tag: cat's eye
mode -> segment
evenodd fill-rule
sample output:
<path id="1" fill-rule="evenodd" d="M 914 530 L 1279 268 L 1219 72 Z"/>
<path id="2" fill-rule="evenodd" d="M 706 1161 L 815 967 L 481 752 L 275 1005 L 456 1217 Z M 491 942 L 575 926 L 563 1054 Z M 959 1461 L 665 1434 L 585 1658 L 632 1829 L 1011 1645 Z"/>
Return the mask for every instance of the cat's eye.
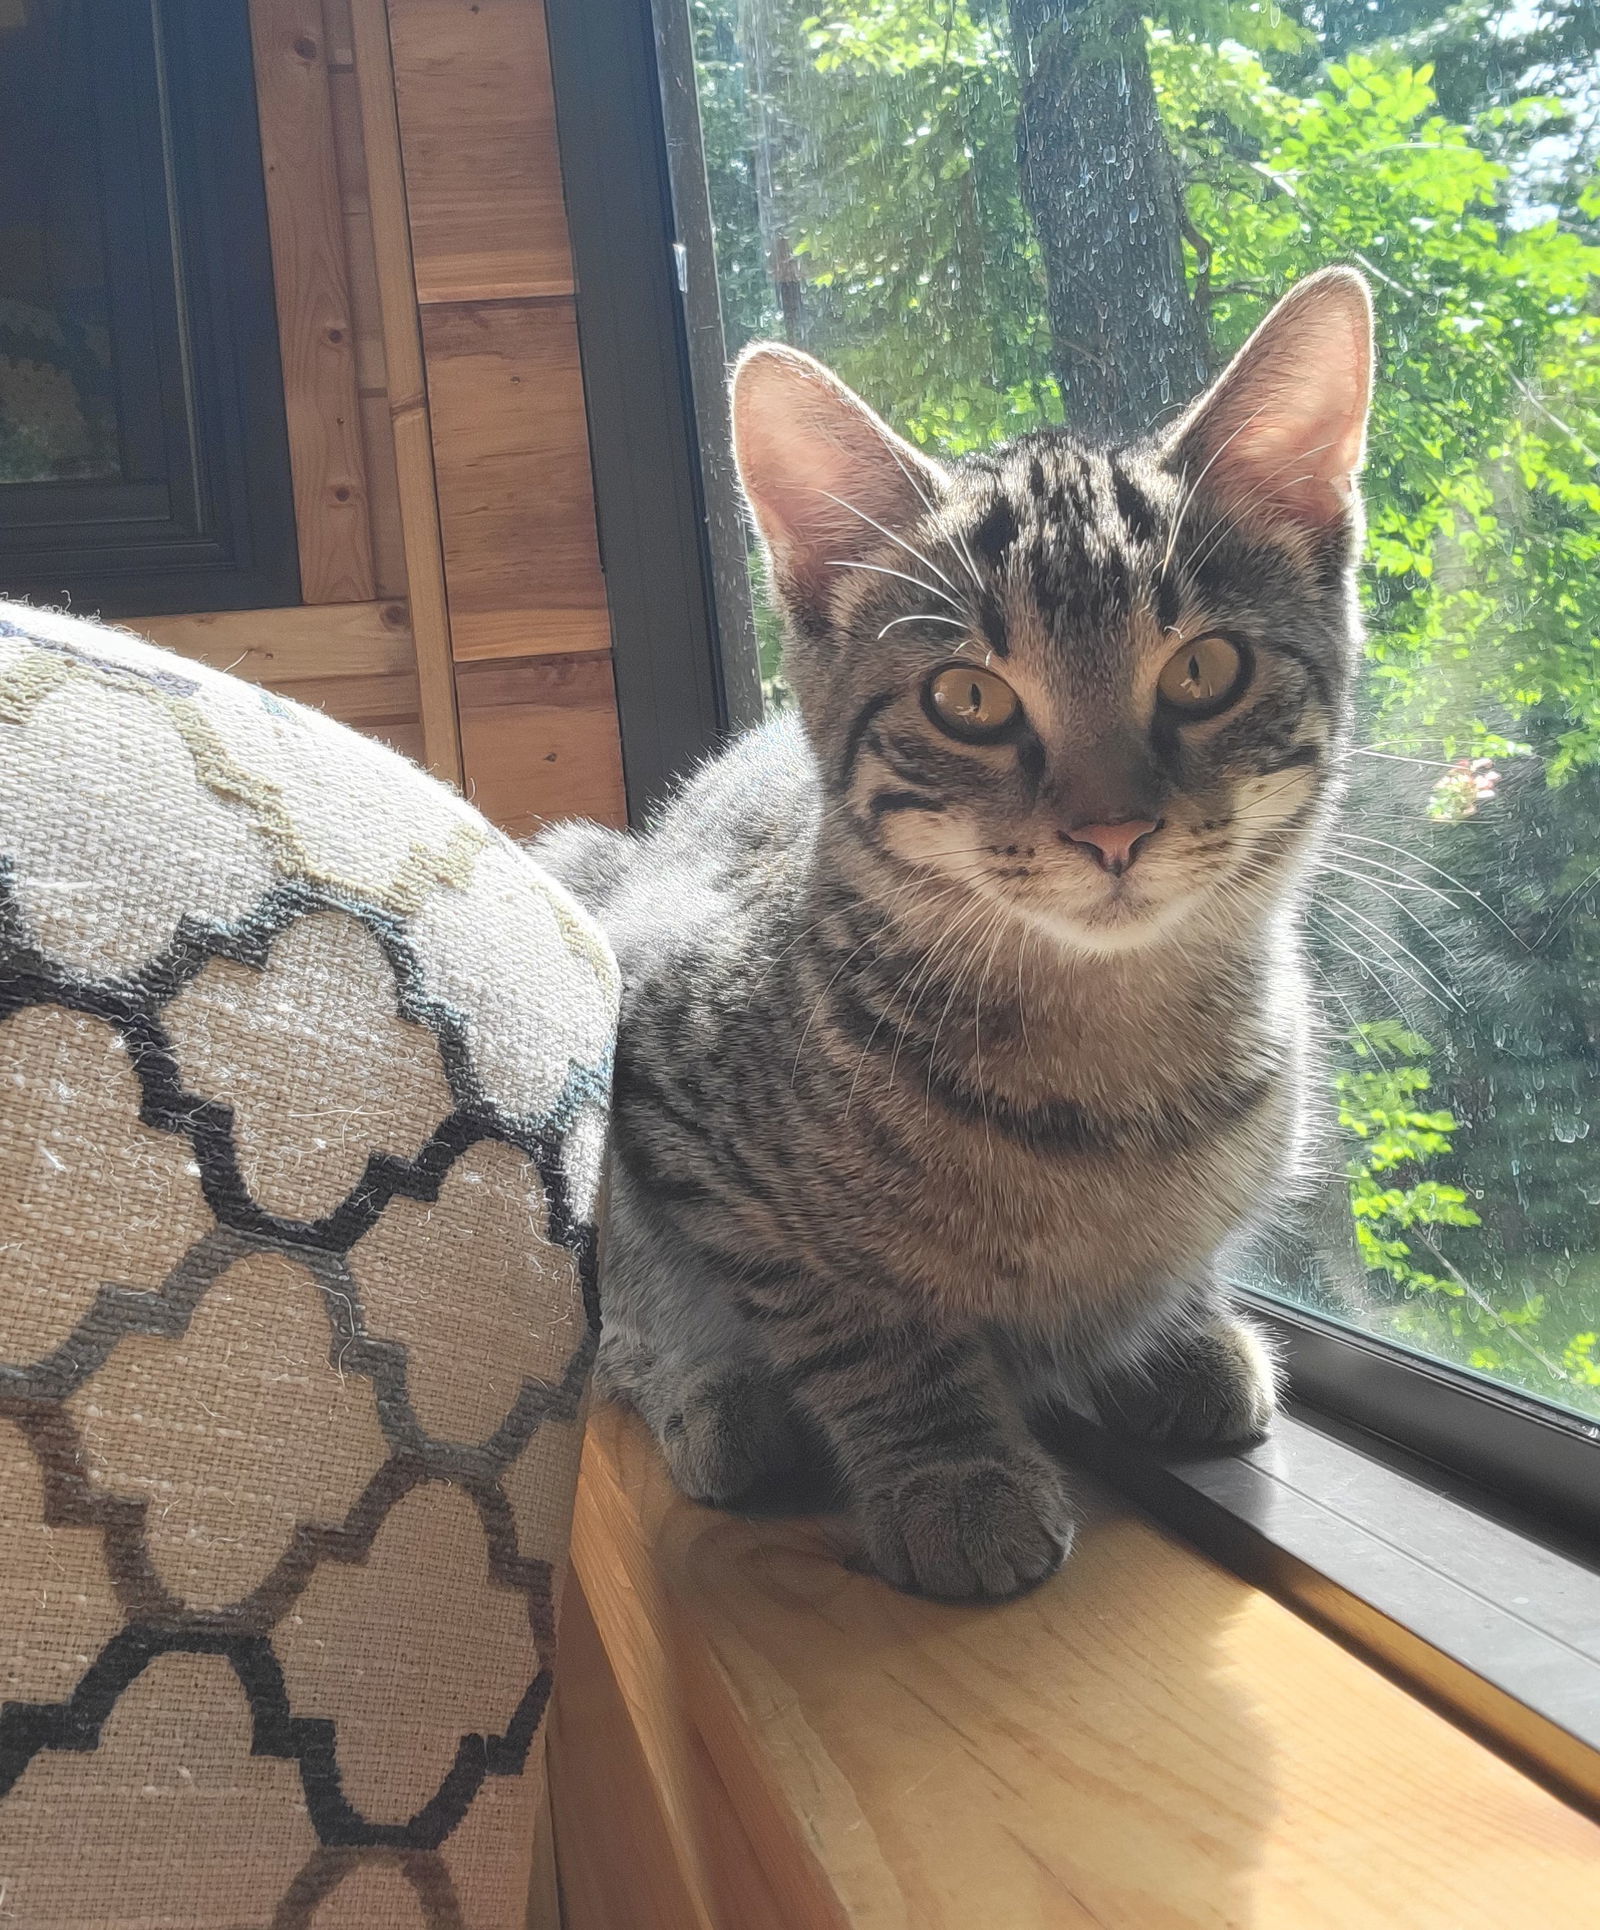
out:
<path id="1" fill-rule="evenodd" d="M 1222 635 L 1210 635 L 1184 644 L 1167 659 L 1158 676 L 1158 689 L 1162 702 L 1173 710 L 1193 716 L 1218 714 L 1241 692 L 1246 677 L 1246 661 L 1241 648 Z"/>
<path id="2" fill-rule="evenodd" d="M 925 708 L 936 723 L 950 734 L 974 743 L 999 737 L 1020 713 L 1020 701 L 1011 686 L 991 671 L 972 665 L 951 665 L 934 673 L 925 686 Z"/>

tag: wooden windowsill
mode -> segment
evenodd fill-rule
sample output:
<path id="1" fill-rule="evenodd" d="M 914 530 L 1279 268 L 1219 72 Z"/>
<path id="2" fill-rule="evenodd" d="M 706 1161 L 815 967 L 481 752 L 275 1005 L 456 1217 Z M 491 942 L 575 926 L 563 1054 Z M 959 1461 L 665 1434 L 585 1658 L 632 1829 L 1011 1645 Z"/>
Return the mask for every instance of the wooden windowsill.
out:
<path id="1" fill-rule="evenodd" d="M 566 1930 L 1035 1930 L 1171 1930 L 1226 1925 L 1261 1930 L 1511 1930 L 1590 1921 L 1600 1876 L 1600 1830 L 1291 1612 L 1080 1480 L 1089 1518 L 1064 1574 L 1029 1599 L 994 1609 L 916 1603 L 841 1565 L 843 1531 L 819 1522 L 744 1521 L 695 1507 L 672 1492 L 646 1436 L 630 1419 L 603 1408 L 592 1419 L 577 1510 L 550 1755 L 557 1848 Z"/>

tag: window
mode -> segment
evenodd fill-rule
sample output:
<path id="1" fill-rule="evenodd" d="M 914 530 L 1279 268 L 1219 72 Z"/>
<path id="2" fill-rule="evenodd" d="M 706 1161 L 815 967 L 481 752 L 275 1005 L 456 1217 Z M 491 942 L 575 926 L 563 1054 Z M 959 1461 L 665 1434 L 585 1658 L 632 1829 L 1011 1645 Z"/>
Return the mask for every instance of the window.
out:
<path id="1" fill-rule="evenodd" d="M 1500 1467 L 1498 1421 L 1538 1416 L 1542 1441 L 1571 1445 L 1591 1496 L 1600 1410 L 1600 295 L 1600 13 L 1580 0 L 1507 11 L 1426 1 L 1156 8 L 1154 21 L 1052 0 L 655 0 L 685 368 L 692 374 L 725 670 L 752 605 L 766 701 L 783 702 L 775 618 L 728 570 L 722 352 L 770 336 L 812 349 L 919 443 L 952 455 L 1048 422 L 1138 429 L 1188 397 L 1293 279 L 1331 260 L 1362 264 L 1377 296 L 1384 362 L 1368 467 L 1367 654 L 1348 806 L 1308 918 L 1330 1052 L 1325 1182 L 1310 1209 L 1249 1259 L 1248 1281 L 1316 1340 L 1302 1362 L 1329 1400 L 1399 1438 L 1473 1440 Z M 1426 1388 L 1467 1399 L 1466 1419 L 1414 1428 Z M 571 89 L 560 6 L 551 9 L 559 78 Z"/>
<path id="2" fill-rule="evenodd" d="M 243 0 L 6 0 L 0 7 L 0 591 L 121 616 L 296 602 L 297 569 L 246 12 Z"/>

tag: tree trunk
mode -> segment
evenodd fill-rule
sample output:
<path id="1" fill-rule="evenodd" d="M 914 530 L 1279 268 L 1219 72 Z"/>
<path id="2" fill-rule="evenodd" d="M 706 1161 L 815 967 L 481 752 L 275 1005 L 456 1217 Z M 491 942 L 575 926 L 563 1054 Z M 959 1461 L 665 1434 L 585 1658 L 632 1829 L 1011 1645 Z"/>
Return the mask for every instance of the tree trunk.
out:
<path id="1" fill-rule="evenodd" d="M 1185 286 L 1177 171 L 1159 119 L 1140 10 L 1096 0 L 1008 0 L 1021 91 L 1016 138 L 1023 199 L 1039 242 L 1045 273 L 1054 362 L 1069 427 L 1094 436 L 1125 438 L 1140 434 L 1200 389 L 1209 376 L 1206 333 Z"/>

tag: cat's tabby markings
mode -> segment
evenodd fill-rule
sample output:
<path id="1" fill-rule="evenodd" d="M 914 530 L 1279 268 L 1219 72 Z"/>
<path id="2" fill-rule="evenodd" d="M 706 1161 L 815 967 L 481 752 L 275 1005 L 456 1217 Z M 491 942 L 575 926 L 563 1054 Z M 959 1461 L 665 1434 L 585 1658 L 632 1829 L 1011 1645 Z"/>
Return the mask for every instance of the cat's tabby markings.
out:
<path id="1" fill-rule="evenodd" d="M 1356 490 L 1370 386 L 1370 304 L 1358 276 L 1335 269 L 1292 290 L 1210 391 L 1171 430 L 1114 450 L 1046 432 L 945 468 L 902 441 L 815 361 L 779 346 L 748 351 L 734 380 L 739 467 L 789 623 L 786 670 L 797 704 L 708 764 L 642 838 L 567 826 L 538 849 L 604 920 L 626 978 L 604 1291 L 603 1385 L 641 1410 L 687 1492 L 730 1502 L 822 1440 L 856 1507 L 871 1560 L 895 1584 L 944 1597 L 1007 1596 L 1052 1572 L 1070 1542 L 1072 1510 L 1058 1465 L 1036 1444 L 1029 1418 L 1065 1400 L 1150 1437 L 1226 1441 L 1258 1435 L 1272 1416 L 1273 1370 L 1217 1283 L 1218 1250 L 1284 1194 L 1300 1147 L 1309 1044 L 1297 912 L 1310 850 L 1334 798 L 1358 639 L 1353 573 L 1361 532 Z"/>

